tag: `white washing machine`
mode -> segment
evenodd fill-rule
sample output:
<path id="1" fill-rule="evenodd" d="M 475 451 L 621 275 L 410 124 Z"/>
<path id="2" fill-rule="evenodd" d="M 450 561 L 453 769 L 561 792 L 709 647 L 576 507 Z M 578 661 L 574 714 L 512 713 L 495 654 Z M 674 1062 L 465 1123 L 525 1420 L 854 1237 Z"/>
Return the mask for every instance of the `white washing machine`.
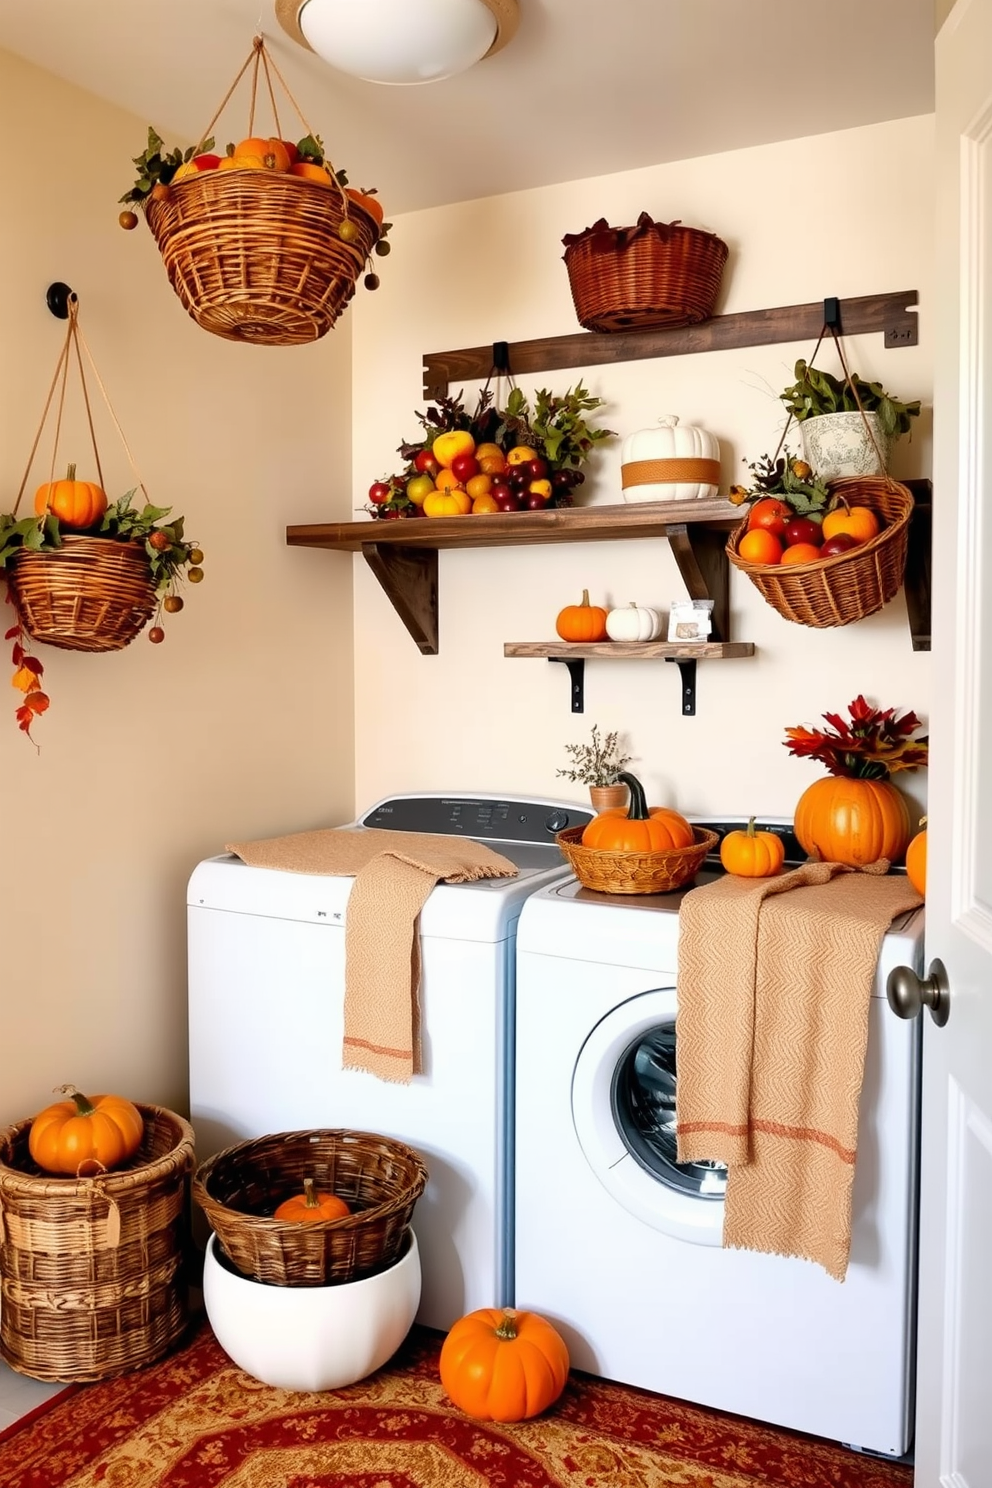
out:
<path id="1" fill-rule="evenodd" d="M 851 1259 L 843 1284 L 809 1261 L 721 1247 L 725 1170 L 717 1165 L 678 1165 L 675 1140 L 677 912 L 682 895 L 612 896 L 586 890 L 572 877 L 528 899 L 518 925 L 517 1017 L 516 1306 L 539 1310 L 561 1329 L 576 1368 L 664 1394 L 898 1458 L 908 1451 L 912 1437 L 920 1053 L 919 1020 L 903 1021 L 886 1004 L 887 971 L 902 963 L 922 972 L 923 911 L 901 916 L 885 937 L 872 999 L 854 1185 Z M 704 866 L 695 885 L 717 876 L 719 861 Z M 785 823 L 763 823 L 792 840 Z M 740 822 L 706 822 L 722 831 Z"/>
<path id="2" fill-rule="evenodd" d="M 199 1161 L 240 1140 L 281 1131 L 338 1127 L 373 1131 L 405 1141 L 422 1155 L 431 1177 L 413 1215 L 424 1270 L 420 1322 L 444 1330 L 467 1310 L 511 1303 L 513 1294 L 513 1154 L 512 1035 L 516 924 L 528 895 L 568 873 L 553 836 L 564 826 L 586 823 L 593 813 L 573 803 L 515 797 L 403 795 L 379 801 L 349 828 L 438 833 L 486 842 L 517 864 L 518 877 L 435 887 L 420 914 L 423 1072 L 405 1086 L 342 1067 L 345 917 L 353 878 L 298 874 L 247 866 L 233 854 L 211 858 L 197 865 L 187 887 L 190 1105 Z"/>

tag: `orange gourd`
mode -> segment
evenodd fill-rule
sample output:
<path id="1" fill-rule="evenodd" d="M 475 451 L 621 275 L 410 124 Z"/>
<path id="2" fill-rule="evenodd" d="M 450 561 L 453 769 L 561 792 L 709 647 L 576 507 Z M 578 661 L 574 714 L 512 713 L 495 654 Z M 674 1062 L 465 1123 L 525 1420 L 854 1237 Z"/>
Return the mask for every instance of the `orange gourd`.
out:
<path id="1" fill-rule="evenodd" d="M 445 490 L 438 489 L 431 492 L 425 497 L 422 510 L 427 518 L 468 515 L 472 508 L 472 499 L 462 487 L 453 484 Z"/>
<path id="2" fill-rule="evenodd" d="M 550 1323 L 536 1313 L 494 1308 L 477 1310 L 459 1319 L 447 1334 L 440 1355 L 439 1367 L 442 1386 L 455 1406 L 476 1419 L 513 1422 L 533 1418 L 560 1398 L 569 1372 L 569 1355 L 564 1341 Z"/>
<path id="3" fill-rule="evenodd" d="M 107 511 L 108 499 L 102 488 L 97 483 L 76 480 L 76 464 L 68 464 L 67 478 L 43 484 L 36 492 L 34 505 L 36 514 L 41 515 L 50 510 L 64 526 L 73 529 L 83 529 L 96 525 Z"/>
<path id="4" fill-rule="evenodd" d="M 58 1089 L 70 1098 L 47 1107 L 34 1118 L 28 1134 L 29 1153 L 40 1168 L 51 1173 L 83 1176 L 120 1166 L 138 1150 L 143 1134 L 143 1117 L 137 1107 L 123 1096 L 101 1095 L 89 1099 L 69 1084 Z"/>
<path id="5" fill-rule="evenodd" d="M 607 624 L 607 612 L 603 607 L 590 605 L 588 590 L 583 589 L 581 604 L 567 606 L 560 611 L 556 619 L 556 632 L 563 640 L 578 642 L 597 642 L 608 639 Z"/>
<path id="6" fill-rule="evenodd" d="M 927 842 L 926 816 L 919 822 L 922 829 L 912 838 L 906 851 L 905 864 L 907 875 L 911 883 L 918 893 L 925 896 L 926 890 Z"/>
<path id="7" fill-rule="evenodd" d="M 760 878 L 778 875 L 784 863 L 785 849 L 782 839 L 772 832 L 755 830 L 755 818 L 751 816 L 746 829 L 728 832 L 720 842 L 720 861 L 727 872 L 737 876 Z"/>
<path id="8" fill-rule="evenodd" d="M 345 1200 L 334 1194 L 317 1190 L 315 1182 L 312 1178 L 304 1178 L 304 1193 L 294 1195 L 280 1203 L 274 1212 L 274 1218 L 299 1223 L 311 1223 L 341 1218 L 351 1213 L 350 1207 Z"/>
<path id="9" fill-rule="evenodd" d="M 233 156 L 243 162 L 247 158 L 256 157 L 265 169 L 281 173 L 289 172 L 291 163 L 290 156 L 285 143 L 279 138 L 250 137 L 243 140 L 234 147 Z"/>
<path id="10" fill-rule="evenodd" d="M 694 840 L 693 828 L 683 815 L 669 808 L 655 807 L 648 809 L 643 787 L 637 778 L 625 772 L 617 774 L 617 781 L 628 786 L 630 800 L 627 808 L 610 808 L 601 812 L 584 828 L 581 846 L 611 852 L 654 852 L 689 846 Z"/>
<path id="11" fill-rule="evenodd" d="M 894 863 L 902 860 L 911 836 L 910 814 L 906 800 L 889 781 L 830 776 L 815 782 L 803 792 L 796 806 L 794 828 L 800 844 L 809 857 L 862 868 L 884 858 Z"/>
<path id="12" fill-rule="evenodd" d="M 372 216 L 377 225 L 381 228 L 384 218 L 384 211 L 375 194 L 371 191 L 367 192 L 356 188 L 347 187 L 345 192 L 346 196 Z"/>

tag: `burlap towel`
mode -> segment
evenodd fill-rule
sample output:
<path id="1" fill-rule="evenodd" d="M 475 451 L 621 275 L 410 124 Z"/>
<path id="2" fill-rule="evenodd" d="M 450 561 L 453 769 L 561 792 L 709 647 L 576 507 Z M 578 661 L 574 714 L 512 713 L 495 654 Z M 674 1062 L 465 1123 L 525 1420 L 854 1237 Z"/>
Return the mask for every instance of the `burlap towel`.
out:
<path id="1" fill-rule="evenodd" d="M 421 1070 L 419 989 L 420 985 L 419 914 L 436 882 L 462 883 L 489 877 L 516 877 L 518 869 L 509 859 L 472 839 L 381 830 L 328 829 L 304 832 L 255 842 L 227 844 L 227 849 L 249 865 L 294 872 L 355 877 L 346 915 L 343 1067 L 365 1070 L 382 1079 L 404 1083 Z"/>
<path id="2" fill-rule="evenodd" d="M 870 1000 L 882 938 L 895 916 L 923 902 L 906 877 L 854 872 L 837 863 L 810 863 L 775 878 L 756 880 L 728 876 L 685 894 L 679 911 L 677 1141 L 680 1162 L 714 1160 L 728 1165 L 723 1245 L 800 1257 L 819 1263 L 838 1281 L 845 1277 L 850 1250 L 851 1201 Z"/>

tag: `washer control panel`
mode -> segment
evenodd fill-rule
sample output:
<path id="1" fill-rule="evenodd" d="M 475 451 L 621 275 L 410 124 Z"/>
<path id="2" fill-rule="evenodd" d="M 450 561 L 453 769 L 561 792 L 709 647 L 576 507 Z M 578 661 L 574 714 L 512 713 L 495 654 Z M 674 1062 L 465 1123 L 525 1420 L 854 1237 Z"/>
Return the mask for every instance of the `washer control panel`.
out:
<path id="1" fill-rule="evenodd" d="M 399 796 L 386 799 L 373 806 L 359 821 L 364 827 L 471 837 L 521 843 L 553 843 L 556 832 L 588 823 L 595 813 L 576 804 L 516 797 L 455 796 L 454 795 Z"/>

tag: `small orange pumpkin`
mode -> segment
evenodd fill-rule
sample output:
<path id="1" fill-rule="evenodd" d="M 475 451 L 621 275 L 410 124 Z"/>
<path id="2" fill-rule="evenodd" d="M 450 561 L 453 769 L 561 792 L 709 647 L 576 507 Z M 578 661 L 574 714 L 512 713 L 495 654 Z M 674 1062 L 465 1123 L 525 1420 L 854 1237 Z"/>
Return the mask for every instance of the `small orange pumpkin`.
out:
<path id="1" fill-rule="evenodd" d="M 694 841 L 693 828 L 684 816 L 670 808 L 656 807 L 648 809 L 642 784 L 635 776 L 622 772 L 615 778 L 628 786 L 630 800 L 627 808 L 609 808 L 601 812 L 588 823 L 583 832 L 582 843 L 584 847 L 613 852 L 653 852 L 686 847 Z"/>
<path id="2" fill-rule="evenodd" d="M 28 1136 L 29 1153 L 40 1168 L 51 1173 L 84 1176 L 118 1167 L 136 1152 L 142 1139 L 144 1123 L 141 1113 L 132 1102 L 118 1095 L 100 1095 L 89 1099 L 69 1084 L 57 1089 L 71 1098 L 46 1107 L 33 1119 Z"/>
<path id="3" fill-rule="evenodd" d="M 895 863 L 902 859 L 912 834 L 907 801 L 889 781 L 829 776 L 815 782 L 804 791 L 796 806 L 794 826 L 800 845 L 811 858 L 862 868 L 883 858 Z"/>
<path id="4" fill-rule="evenodd" d="M 345 193 L 348 198 L 359 206 L 372 216 L 378 227 L 381 227 L 384 219 L 384 211 L 373 190 L 365 191 L 355 188 L 347 187 Z"/>
<path id="5" fill-rule="evenodd" d="M 96 483 L 76 480 L 76 464 L 68 464 L 66 478 L 44 484 L 36 491 L 34 504 L 36 514 L 41 515 L 50 510 L 64 526 L 73 529 L 83 529 L 93 526 L 101 520 L 107 510 L 108 500 L 102 488 Z"/>
<path id="6" fill-rule="evenodd" d="M 265 169 L 281 173 L 289 172 L 291 163 L 290 156 L 285 143 L 279 138 L 250 137 L 243 140 L 235 146 L 233 153 L 235 158 L 257 157 Z"/>
<path id="7" fill-rule="evenodd" d="M 475 1419 L 514 1422 L 532 1418 L 552 1405 L 564 1390 L 570 1366 L 566 1343 L 549 1322 L 536 1313 L 494 1308 L 476 1310 L 457 1320 L 447 1335 L 441 1350 L 439 1365 L 441 1383 L 454 1405 Z"/>
<path id="8" fill-rule="evenodd" d="M 912 838 L 906 851 L 905 864 L 907 875 L 914 888 L 925 897 L 926 887 L 927 843 L 926 816 L 920 820 L 921 830 Z"/>
<path id="9" fill-rule="evenodd" d="M 567 606 L 560 611 L 556 619 L 556 631 L 562 640 L 576 642 L 597 642 L 609 638 L 606 626 L 607 612 L 604 608 L 590 604 L 588 590 L 583 589 L 581 604 Z"/>
<path id="10" fill-rule="evenodd" d="M 785 848 L 781 838 L 771 831 L 755 831 L 755 817 L 750 817 L 746 829 L 728 832 L 720 842 L 720 860 L 724 868 L 732 875 L 755 878 L 775 876 L 781 871 L 785 857 Z"/>
<path id="11" fill-rule="evenodd" d="M 274 1212 L 274 1218 L 300 1223 L 311 1223 L 341 1218 L 351 1213 L 350 1207 L 346 1201 L 335 1194 L 317 1191 L 315 1181 L 311 1178 L 304 1178 L 304 1193 L 294 1195 L 280 1203 Z"/>

